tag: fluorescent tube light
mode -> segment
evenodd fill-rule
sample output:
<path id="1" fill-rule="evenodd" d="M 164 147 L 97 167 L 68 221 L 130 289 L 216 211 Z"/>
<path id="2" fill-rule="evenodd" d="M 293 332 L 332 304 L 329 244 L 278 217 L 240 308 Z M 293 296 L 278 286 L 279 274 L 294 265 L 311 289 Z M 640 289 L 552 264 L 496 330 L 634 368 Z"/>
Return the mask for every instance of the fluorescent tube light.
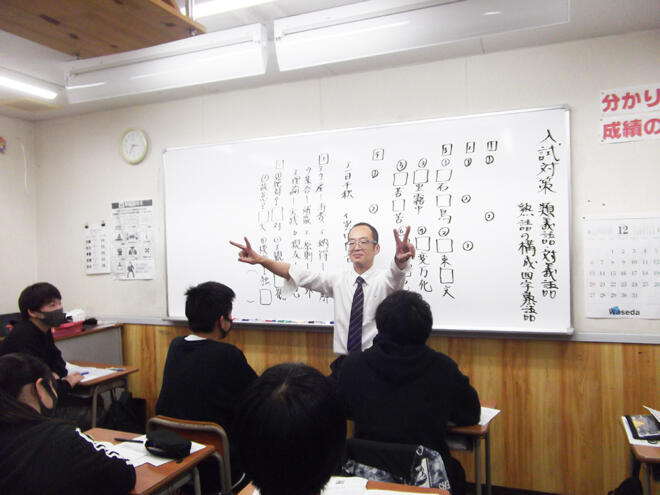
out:
<path id="1" fill-rule="evenodd" d="M 0 75 L 0 86 L 33 96 L 49 100 L 53 100 L 58 96 L 57 92 L 49 90 L 24 82 L 11 78 Z"/>
<path id="2" fill-rule="evenodd" d="M 67 63 L 67 78 L 66 91 L 69 103 L 76 103 L 149 92 L 264 74 L 266 69 L 266 28 L 259 23 L 234 29 L 205 34 L 152 47 L 118 54 Z"/>
<path id="3" fill-rule="evenodd" d="M 231 11 L 242 9 L 275 1 L 276 0 L 211 0 L 204 2 L 194 2 L 194 18 L 197 19 Z M 187 10 L 183 7 L 179 10 L 185 15 Z"/>
<path id="4" fill-rule="evenodd" d="M 274 33 L 276 53 L 280 70 L 285 71 L 399 52 L 500 33 L 568 22 L 568 0 L 517 0 L 421 1 L 369 0 L 365 2 L 274 20 Z M 501 15 L 483 15 L 483 13 L 499 11 Z"/>

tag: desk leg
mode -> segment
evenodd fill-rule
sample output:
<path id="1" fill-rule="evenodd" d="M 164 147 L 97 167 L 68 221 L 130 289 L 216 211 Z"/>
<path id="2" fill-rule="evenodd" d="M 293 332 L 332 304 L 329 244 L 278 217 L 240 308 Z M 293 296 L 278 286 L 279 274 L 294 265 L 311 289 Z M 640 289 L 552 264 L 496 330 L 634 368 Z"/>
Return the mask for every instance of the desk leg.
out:
<path id="1" fill-rule="evenodd" d="M 475 491 L 476 495 L 481 495 L 482 491 L 481 481 L 481 473 L 482 475 L 481 466 L 481 437 L 473 437 L 473 446 L 475 458 Z"/>
<path id="2" fill-rule="evenodd" d="M 94 428 L 96 427 L 97 415 L 97 406 L 99 391 L 99 387 L 100 386 L 96 385 L 93 390 L 92 397 L 92 416 L 91 427 Z"/>
<path id="3" fill-rule="evenodd" d="M 644 461 L 643 466 L 644 473 L 643 488 L 643 495 L 651 495 L 651 480 L 652 464 Z"/>
<path id="4" fill-rule="evenodd" d="M 489 431 L 485 435 L 485 459 L 486 479 L 487 495 L 492 495 L 491 467 L 490 448 L 490 442 Z"/>
<path id="5" fill-rule="evenodd" d="M 193 476 L 194 494 L 197 495 L 201 495 L 201 486 L 199 473 L 198 468 L 196 465 L 193 469 Z"/>

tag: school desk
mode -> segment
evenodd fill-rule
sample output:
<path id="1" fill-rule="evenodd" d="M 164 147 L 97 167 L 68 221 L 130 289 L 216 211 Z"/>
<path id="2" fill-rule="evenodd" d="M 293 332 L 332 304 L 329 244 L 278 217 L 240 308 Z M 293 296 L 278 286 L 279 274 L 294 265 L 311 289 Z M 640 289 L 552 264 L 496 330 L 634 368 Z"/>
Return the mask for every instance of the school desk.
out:
<path id="1" fill-rule="evenodd" d="M 660 441 L 657 442 L 659 443 L 654 446 L 648 445 L 638 445 L 629 443 L 631 460 L 631 471 L 634 471 L 634 466 L 636 462 L 642 463 L 644 468 L 643 487 L 643 495 L 651 495 L 651 473 L 653 469 L 653 464 L 660 464 Z M 627 427 L 622 423 L 625 432 Z M 626 437 L 628 440 L 627 433 L 626 433 Z"/>
<path id="2" fill-rule="evenodd" d="M 139 368 L 131 366 L 116 365 L 95 363 L 79 361 L 71 361 L 72 364 L 83 367 L 110 368 L 116 369 L 113 373 L 90 381 L 78 383 L 73 390 L 73 394 L 84 397 L 92 397 L 92 428 L 96 427 L 98 400 L 98 396 L 107 391 L 113 391 L 118 388 L 123 388 L 128 391 L 128 380 L 127 376 L 132 373 L 137 372 Z"/>
<path id="3" fill-rule="evenodd" d="M 492 495 L 491 465 L 490 446 L 489 423 L 485 425 L 457 426 L 448 428 L 448 443 L 451 450 L 474 450 L 475 472 L 475 489 L 476 495 L 481 495 L 482 491 L 481 483 L 482 479 L 481 458 L 481 441 L 483 438 L 485 445 L 484 451 L 485 455 L 486 489 L 487 495 Z M 457 444 L 450 442 L 449 435 L 467 440 L 467 446 L 463 448 L 456 448 Z M 495 402 L 489 401 L 482 401 L 481 405 L 485 407 L 495 408 Z"/>
<path id="4" fill-rule="evenodd" d="M 157 467 L 150 464 L 144 464 L 136 468 L 136 484 L 130 495 L 148 495 L 157 493 L 170 486 L 179 485 L 185 479 L 194 479 L 197 472 L 197 465 L 204 459 L 211 455 L 215 450 L 213 446 L 206 447 L 180 460 L 174 460 Z M 109 442 L 114 444 L 119 443 L 115 438 L 124 438 L 131 439 L 141 435 L 137 434 L 100 428 L 93 428 L 85 432 L 95 440 Z"/>

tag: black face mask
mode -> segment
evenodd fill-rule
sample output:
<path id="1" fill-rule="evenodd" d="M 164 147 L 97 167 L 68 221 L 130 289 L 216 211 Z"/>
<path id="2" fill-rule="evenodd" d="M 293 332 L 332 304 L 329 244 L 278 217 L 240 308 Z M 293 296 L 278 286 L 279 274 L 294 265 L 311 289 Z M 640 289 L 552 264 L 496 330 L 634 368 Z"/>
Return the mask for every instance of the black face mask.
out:
<path id="1" fill-rule="evenodd" d="M 39 403 L 40 410 L 40 414 L 46 417 L 51 418 L 55 416 L 55 411 L 57 406 L 58 398 L 56 394 L 53 391 L 50 383 L 43 385 L 43 386 L 46 391 L 51 398 L 53 403 L 50 408 L 45 405 L 42 401 L 40 396 L 37 391 L 37 386 L 35 383 L 35 392 L 37 399 Z"/>
<path id="2" fill-rule="evenodd" d="M 225 321 L 229 321 L 230 325 L 228 329 L 226 331 L 222 329 L 221 324 L 221 322 L 219 322 L 220 328 L 221 337 L 224 339 L 229 334 L 233 327 L 233 320 L 231 319 L 229 319 Z"/>
<path id="3" fill-rule="evenodd" d="M 68 321 L 66 315 L 62 309 L 58 309 L 50 311 L 42 311 L 43 316 L 39 318 L 43 323 L 50 327 L 57 327 L 62 324 Z"/>

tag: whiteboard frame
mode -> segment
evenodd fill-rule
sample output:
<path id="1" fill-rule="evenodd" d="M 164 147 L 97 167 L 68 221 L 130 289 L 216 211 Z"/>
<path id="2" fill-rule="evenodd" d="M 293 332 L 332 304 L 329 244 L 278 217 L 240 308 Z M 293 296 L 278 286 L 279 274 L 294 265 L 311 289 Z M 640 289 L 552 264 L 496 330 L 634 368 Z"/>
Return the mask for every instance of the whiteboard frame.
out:
<path id="1" fill-rule="evenodd" d="M 556 110 L 564 110 L 566 122 L 566 140 L 569 151 L 569 165 L 567 202 L 568 216 L 568 224 L 567 228 L 569 252 L 568 257 L 569 327 L 563 330 L 549 329 L 533 329 L 522 327 L 493 327 L 459 326 L 448 329 L 432 327 L 433 332 L 475 332 L 481 334 L 489 333 L 498 334 L 564 336 L 571 336 L 575 333 L 572 290 L 573 264 L 573 243 L 572 228 L 574 223 L 573 219 L 572 190 L 572 160 L 570 107 L 567 103 L 558 105 L 473 114 L 464 114 L 459 116 L 421 119 L 351 127 L 258 137 L 223 142 L 164 148 L 162 153 L 163 161 L 163 236 L 167 239 L 167 216 L 165 190 L 165 176 L 164 157 L 167 152 L 201 149 L 218 146 L 228 146 L 259 141 L 268 141 L 286 138 L 359 131 L 367 129 L 381 129 L 409 125 L 498 116 Z M 236 321 L 235 326 L 254 326 L 279 328 L 298 327 L 302 330 L 306 328 L 333 328 L 333 325 L 306 324 L 285 322 L 240 322 Z M 167 243 L 164 241 L 166 297 L 167 317 L 162 320 L 176 323 L 188 321 L 175 317 L 170 317 L 169 296 L 169 271 L 167 251 Z"/>

